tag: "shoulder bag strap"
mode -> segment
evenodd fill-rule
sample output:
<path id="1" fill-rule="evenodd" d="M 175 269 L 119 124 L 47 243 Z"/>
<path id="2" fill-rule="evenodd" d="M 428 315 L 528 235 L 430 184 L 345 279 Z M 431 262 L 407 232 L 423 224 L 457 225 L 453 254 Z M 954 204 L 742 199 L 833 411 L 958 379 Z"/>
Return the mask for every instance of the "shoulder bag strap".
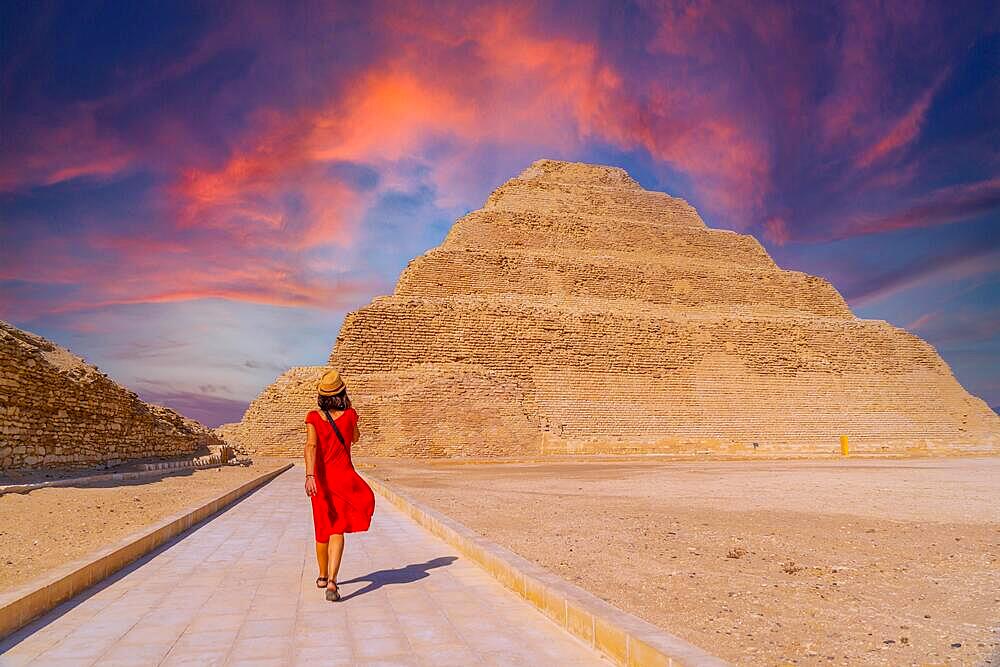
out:
<path id="1" fill-rule="evenodd" d="M 333 428 L 334 432 L 344 448 L 346 449 L 347 445 L 345 440 L 331 415 L 327 409 L 322 409 L 328 421 Z"/>

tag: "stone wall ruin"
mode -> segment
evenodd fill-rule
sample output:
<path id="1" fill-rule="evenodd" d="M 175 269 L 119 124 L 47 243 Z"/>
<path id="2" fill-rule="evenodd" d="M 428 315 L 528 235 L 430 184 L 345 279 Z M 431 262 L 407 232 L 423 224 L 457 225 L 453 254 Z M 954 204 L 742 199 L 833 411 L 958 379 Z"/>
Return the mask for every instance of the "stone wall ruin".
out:
<path id="1" fill-rule="evenodd" d="M 166 408 L 148 404 L 75 355 L 41 337 L 0 321 L 0 471 L 48 467 L 77 467 L 119 463 L 134 459 L 208 453 L 208 447 L 223 444 L 209 429 Z"/>

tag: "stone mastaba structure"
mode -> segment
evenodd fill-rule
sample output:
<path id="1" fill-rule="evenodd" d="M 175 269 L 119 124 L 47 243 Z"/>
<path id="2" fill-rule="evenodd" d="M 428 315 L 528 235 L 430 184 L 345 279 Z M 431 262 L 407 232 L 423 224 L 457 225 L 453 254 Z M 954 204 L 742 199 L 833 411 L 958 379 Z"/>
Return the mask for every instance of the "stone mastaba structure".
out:
<path id="1" fill-rule="evenodd" d="M 484 207 L 457 220 L 442 245 L 411 261 L 392 293 L 347 316 L 328 364 L 344 372 L 361 415 L 361 453 L 389 456 L 513 456 L 576 453 L 700 452 L 822 453 L 837 451 L 839 435 L 849 435 L 854 450 L 898 453 L 996 451 L 1000 419 L 983 401 L 966 393 L 930 344 L 885 322 L 857 319 L 836 289 L 822 278 L 780 269 L 754 237 L 708 228 L 686 201 L 644 189 L 620 168 L 540 160 L 491 194 Z M 316 381 L 324 367 L 301 367 L 284 374 L 252 404 L 239 427 L 241 439 L 262 453 L 300 455 L 303 441 L 303 414 L 314 405 Z"/>
<path id="2" fill-rule="evenodd" d="M 73 467 L 120 463 L 131 459 L 207 452 L 207 447 L 224 444 L 208 428 L 169 409 L 144 403 L 132 392 L 119 385 L 79 357 L 41 337 L 0 321 L 0 471 L 46 467 Z"/>

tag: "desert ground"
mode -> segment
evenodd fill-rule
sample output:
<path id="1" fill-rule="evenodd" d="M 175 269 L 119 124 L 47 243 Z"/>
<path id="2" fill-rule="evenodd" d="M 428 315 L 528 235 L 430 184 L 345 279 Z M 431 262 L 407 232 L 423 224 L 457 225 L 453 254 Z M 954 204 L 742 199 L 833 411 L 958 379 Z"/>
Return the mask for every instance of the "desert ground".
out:
<path id="1" fill-rule="evenodd" d="M 568 579 L 604 599 L 729 660 L 742 665 L 789 664 L 907 665 L 912 664 L 1000 665 L 1000 458 L 954 459 L 728 462 L 701 463 L 654 460 L 481 464 L 377 461 L 366 472 L 384 479 L 408 495 L 464 523 L 477 532 Z"/>
<path id="2" fill-rule="evenodd" d="M 11 493 L 0 495 L 0 591 L 8 591 L 36 577 L 106 546 L 172 515 L 210 500 L 273 468 L 276 462 L 262 461 L 250 466 L 226 466 L 128 482 L 98 483 L 85 486 L 42 488 L 26 494 Z"/>

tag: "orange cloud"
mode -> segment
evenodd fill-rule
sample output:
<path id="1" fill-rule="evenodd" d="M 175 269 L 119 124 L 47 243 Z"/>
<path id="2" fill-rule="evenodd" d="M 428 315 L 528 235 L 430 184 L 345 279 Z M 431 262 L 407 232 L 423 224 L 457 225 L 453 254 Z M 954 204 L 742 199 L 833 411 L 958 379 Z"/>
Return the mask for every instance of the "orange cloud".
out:
<path id="1" fill-rule="evenodd" d="M 450 148 L 429 162 L 429 179 L 443 195 L 440 204 L 453 206 L 461 200 L 455 185 L 468 177 L 470 157 L 483 145 L 502 145 L 509 150 L 530 146 L 533 155 L 570 155 L 595 138 L 630 150 L 641 149 L 689 174 L 714 208 L 733 214 L 758 209 L 767 188 L 769 165 L 765 146 L 706 94 L 669 90 L 655 82 L 639 96 L 626 89 L 623 76 L 601 60 L 593 43 L 536 34 L 533 12 L 525 8 L 479 7 L 439 16 L 419 4 L 403 6 L 381 18 L 398 41 L 398 49 L 354 78 L 346 93 L 316 107 L 268 119 L 263 130 L 218 169 L 188 169 L 176 187 L 184 202 L 183 225 L 247 225 L 264 229 L 283 229 L 287 221 L 283 195 L 293 183 L 311 216 L 326 217 L 304 233 L 303 243 L 308 246 L 350 226 L 350 217 L 359 218 L 367 201 L 328 184 L 321 165 L 338 161 L 360 162 L 381 169 L 386 187 L 393 186 L 395 164 L 426 154 L 428 148 L 443 142 Z"/>

